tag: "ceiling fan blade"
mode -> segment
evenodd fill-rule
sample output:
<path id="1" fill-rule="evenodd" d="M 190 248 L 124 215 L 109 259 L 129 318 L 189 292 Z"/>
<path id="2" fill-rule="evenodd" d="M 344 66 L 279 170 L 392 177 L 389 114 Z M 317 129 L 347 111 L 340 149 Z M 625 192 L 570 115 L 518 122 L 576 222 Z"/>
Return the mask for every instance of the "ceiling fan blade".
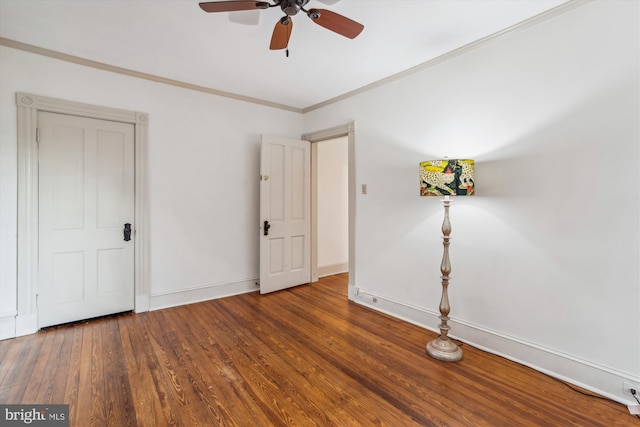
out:
<path id="1" fill-rule="evenodd" d="M 288 44 L 290 38 L 293 25 L 293 21 L 289 16 L 285 16 L 279 20 L 274 29 L 270 45 L 270 50 L 278 50 L 287 48 Z"/>
<path id="2" fill-rule="evenodd" d="M 230 1 L 225 1 L 207 2 L 199 3 L 200 8 L 206 12 L 223 12 L 236 11 L 260 9 L 266 9 L 270 7 L 269 3 L 261 1 L 251 1 L 234 0 Z"/>
<path id="3" fill-rule="evenodd" d="M 358 36 L 364 28 L 363 25 L 346 17 L 326 9 L 310 9 L 307 14 L 315 23 L 339 34 L 352 39 Z"/>

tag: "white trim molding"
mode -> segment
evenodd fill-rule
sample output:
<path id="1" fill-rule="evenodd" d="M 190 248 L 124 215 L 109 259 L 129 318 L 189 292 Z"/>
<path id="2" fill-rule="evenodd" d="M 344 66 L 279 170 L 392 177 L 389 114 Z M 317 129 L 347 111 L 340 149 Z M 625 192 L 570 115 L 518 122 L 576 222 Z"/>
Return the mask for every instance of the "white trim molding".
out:
<path id="1" fill-rule="evenodd" d="M 319 278 L 338 274 L 345 273 L 349 271 L 349 263 L 335 263 L 337 264 L 332 264 L 318 267 L 318 276 Z"/>
<path id="2" fill-rule="evenodd" d="M 208 285 L 173 291 L 158 293 L 151 295 L 149 305 L 149 310 L 156 310 L 189 304 L 236 295 L 257 291 L 259 290 L 259 278 L 255 278 L 234 282 L 224 283 Z"/>
<path id="3" fill-rule="evenodd" d="M 335 97 L 302 109 L 303 114 L 314 111 L 369 91 L 420 72 L 437 66 L 441 64 L 481 48 L 501 38 L 510 36 L 518 31 L 522 31 L 563 14 L 593 1 L 594 0 L 569 0 L 569 1 L 539 14 L 505 29 L 470 43 L 410 68 Z"/>
<path id="4" fill-rule="evenodd" d="M 571 0 L 558 6 L 515 25 L 449 52 L 406 70 L 316 104 L 301 108 L 215 89 L 142 72 L 96 61 L 56 51 L 10 39 L 0 37 L 0 46 L 4 46 L 88 67 L 138 78 L 187 89 L 275 108 L 302 114 L 319 109 L 403 78 L 432 67 L 484 46 L 497 39 L 525 29 L 551 19 L 594 0 Z"/>
<path id="5" fill-rule="evenodd" d="M 147 80 L 172 86 L 237 100 L 297 113 L 302 114 L 302 109 L 274 102 L 228 92 L 155 75 L 129 69 L 59 52 L 33 45 L 2 37 L 0 37 L 0 45 L 19 50 L 63 61 L 96 69 Z"/>
<path id="6" fill-rule="evenodd" d="M 449 336 L 468 345 L 529 367 L 564 382 L 570 383 L 626 405 L 638 404 L 629 396 L 624 394 L 622 390 L 623 381 L 640 384 L 640 379 L 632 375 L 536 344 L 471 323 L 452 318 L 448 321 L 452 328 Z M 439 333 L 438 325 L 440 321 L 438 312 L 426 309 L 371 293 L 359 287 L 353 287 L 354 302 L 435 332 Z M 425 336 L 425 347 L 428 340 Z M 350 285 L 350 296 L 352 290 Z"/>
<path id="7" fill-rule="evenodd" d="M 146 198 L 147 180 L 148 115 L 145 113 L 97 106 L 18 92 L 16 96 L 18 123 L 17 133 L 18 167 L 18 195 L 17 260 L 17 314 L 15 320 L 15 337 L 37 332 L 38 326 L 36 298 L 38 279 L 38 152 L 36 137 L 36 131 L 38 124 L 38 112 L 42 111 L 128 123 L 134 125 L 135 139 L 135 227 L 134 233 L 135 245 L 135 312 L 148 311 L 149 279 L 148 249 L 149 245 L 148 218 Z"/>

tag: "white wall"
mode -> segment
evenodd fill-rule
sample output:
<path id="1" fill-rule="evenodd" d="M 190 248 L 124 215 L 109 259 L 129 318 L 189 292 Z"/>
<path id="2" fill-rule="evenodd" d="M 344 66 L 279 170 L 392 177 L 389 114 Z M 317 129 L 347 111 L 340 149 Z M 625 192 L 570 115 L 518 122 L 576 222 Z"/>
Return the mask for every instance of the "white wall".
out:
<path id="1" fill-rule="evenodd" d="M 91 104 L 145 112 L 149 114 L 148 184 L 149 211 L 151 307 L 188 302 L 194 296 L 214 296 L 253 286 L 258 275 L 259 201 L 259 150 L 261 133 L 300 138 L 302 125 L 302 115 L 80 66 L 0 46 L 0 312 L 2 337 L 12 336 L 10 319 L 16 314 L 16 173 L 16 116 L 15 93 L 19 91 Z"/>
<path id="2" fill-rule="evenodd" d="M 336 139 L 328 140 L 317 143 L 317 229 L 317 259 L 320 276 L 334 273 L 348 271 L 349 232 L 348 227 L 348 142 L 346 136 Z"/>
<path id="3" fill-rule="evenodd" d="M 622 401 L 634 402 L 621 392 L 624 378 L 640 382 L 639 161 L 639 3 L 634 1 L 602 1 L 584 4 L 562 15 L 496 39 L 415 74 L 304 115 L 306 133 L 356 120 L 356 190 L 368 183 L 368 195 L 357 194 L 355 280 L 361 296 L 351 298 L 436 330 L 439 318 L 442 204 L 435 198 L 419 198 L 418 162 L 435 157 L 476 159 L 477 197 L 455 199 L 452 208 L 451 278 L 452 335 Z"/>

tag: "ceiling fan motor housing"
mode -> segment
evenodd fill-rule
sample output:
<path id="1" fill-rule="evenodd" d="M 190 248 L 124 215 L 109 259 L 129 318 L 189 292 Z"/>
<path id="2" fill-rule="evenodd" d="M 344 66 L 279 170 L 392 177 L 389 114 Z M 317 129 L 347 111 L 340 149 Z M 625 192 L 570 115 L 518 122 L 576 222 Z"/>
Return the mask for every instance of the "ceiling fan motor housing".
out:
<path id="1" fill-rule="evenodd" d="M 309 0 L 283 0 L 280 5 L 283 12 L 287 15 L 291 16 L 295 15 L 307 4 Z"/>

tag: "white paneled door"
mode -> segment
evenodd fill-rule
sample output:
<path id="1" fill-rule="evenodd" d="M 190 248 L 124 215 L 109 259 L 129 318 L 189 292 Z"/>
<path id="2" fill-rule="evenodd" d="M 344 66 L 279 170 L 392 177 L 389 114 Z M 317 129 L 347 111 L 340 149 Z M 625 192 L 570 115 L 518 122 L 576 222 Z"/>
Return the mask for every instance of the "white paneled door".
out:
<path id="1" fill-rule="evenodd" d="M 310 282 L 311 268 L 310 244 L 311 230 L 311 179 L 310 175 L 311 163 L 310 142 L 263 135 L 261 151 L 260 213 L 260 293 L 267 293 Z"/>
<path id="2" fill-rule="evenodd" d="M 42 112 L 38 116 L 39 138 L 39 216 L 38 325 L 43 327 L 126 311 L 134 309 L 134 128 L 131 124 Z M 129 241 L 126 231 L 127 227 L 131 229 Z"/>

